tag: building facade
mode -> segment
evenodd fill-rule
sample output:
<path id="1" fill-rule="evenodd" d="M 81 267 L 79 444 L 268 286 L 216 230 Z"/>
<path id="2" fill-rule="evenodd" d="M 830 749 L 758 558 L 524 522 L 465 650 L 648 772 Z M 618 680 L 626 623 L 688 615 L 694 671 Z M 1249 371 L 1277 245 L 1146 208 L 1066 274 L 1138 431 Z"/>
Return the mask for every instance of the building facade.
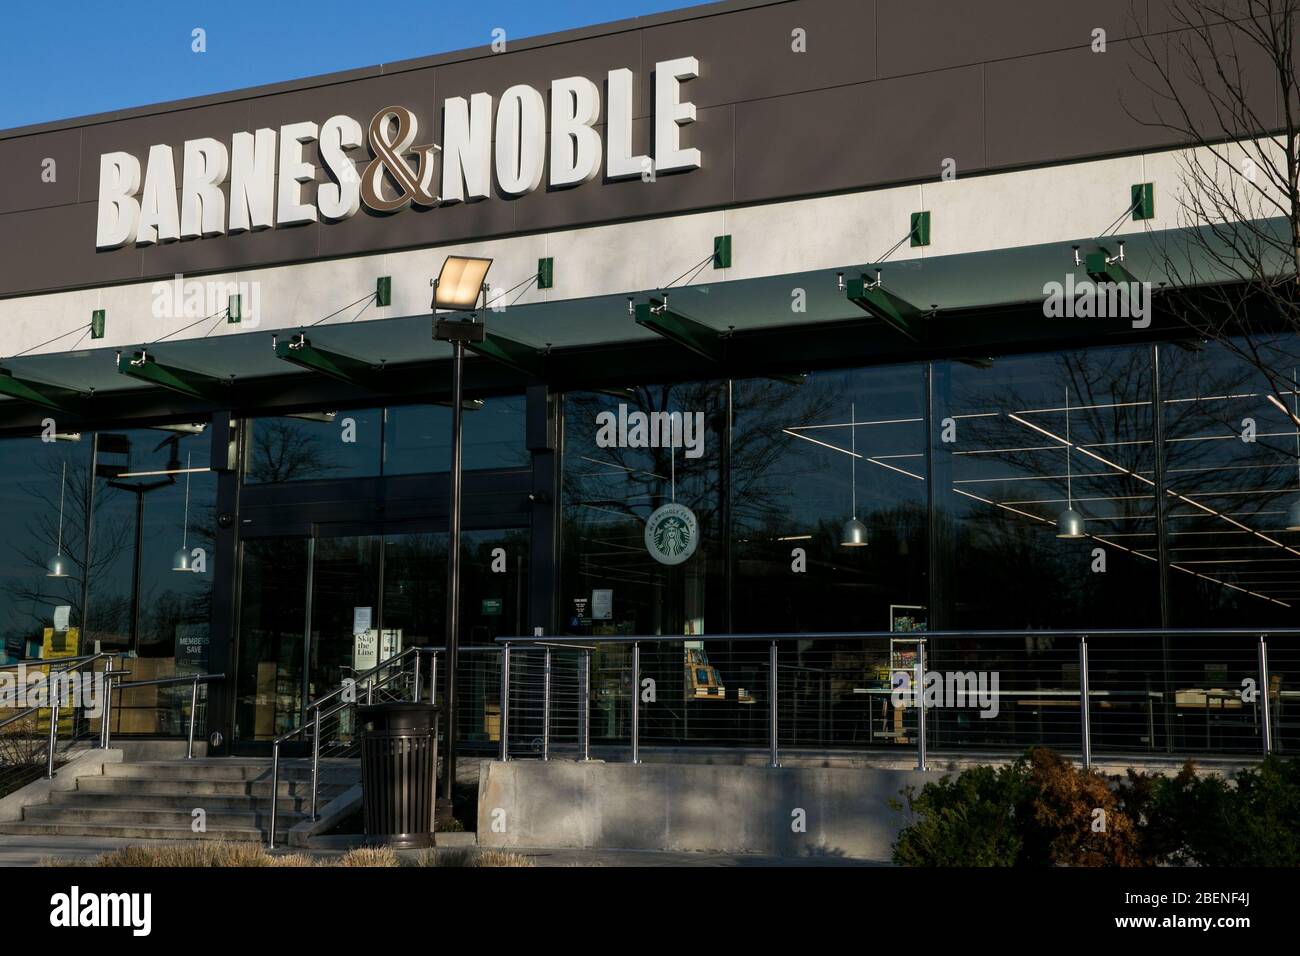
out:
<path id="1" fill-rule="evenodd" d="M 1300 593 L 1296 421 L 1267 372 L 1300 365 L 1286 334 L 1256 336 L 1269 361 L 1251 363 L 1230 337 L 1206 339 L 1160 308 L 1161 246 L 1187 231 L 1180 204 L 1186 143 L 1122 108 L 1145 39 L 1168 32 L 1159 4 L 966 4 L 929 0 L 735 0 L 546 38 L 0 133 L 0 624 L 6 661 L 99 649 L 120 652 L 135 680 L 209 672 L 205 729 L 215 751 L 253 752 L 304 722 L 307 703 L 401 648 L 444 644 L 451 423 L 450 347 L 434 339 L 429 287 L 449 254 L 492 259 L 477 319 L 489 334 L 466 363 L 460 642 L 469 649 L 536 632 L 597 640 L 593 741 L 628 739 L 628 636 L 660 636 L 641 663 L 669 705 L 646 716 L 642 733 L 655 742 L 742 745 L 764 740 L 767 649 L 725 635 L 773 635 L 783 651 L 782 740 L 798 747 L 891 746 L 914 738 L 914 716 L 886 702 L 892 674 L 913 665 L 921 631 L 935 670 L 999 674 L 1001 715 L 982 721 L 958 707 L 933 718 L 934 745 L 1004 748 L 1077 741 L 1078 634 L 1090 635 L 1095 744 L 1123 751 L 1256 751 L 1262 718 L 1241 687 L 1260 678 L 1257 636 L 1204 630 L 1294 628 Z M 189 689 L 137 689 L 114 715 L 118 734 L 183 735 Z M 496 664 L 466 652 L 464 738 L 492 745 Z M 1274 736 L 1296 743 L 1285 709 L 1300 663 L 1293 638 L 1270 642 Z M 1133 291 L 1084 309 L 1090 274 L 1134 280 Z"/>

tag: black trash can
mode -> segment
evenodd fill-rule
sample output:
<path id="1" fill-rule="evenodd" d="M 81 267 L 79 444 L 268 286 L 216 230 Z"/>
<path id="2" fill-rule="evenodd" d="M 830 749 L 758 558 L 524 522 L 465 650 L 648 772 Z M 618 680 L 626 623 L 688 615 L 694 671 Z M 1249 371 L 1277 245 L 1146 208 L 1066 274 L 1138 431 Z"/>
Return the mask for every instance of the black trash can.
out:
<path id="1" fill-rule="evenodd" d="M 438 708 L 428 703 L 397 702 L 358 707 L 359 720 L 362 731 L 362 776 L 365 831 L 370 842 L 408 848 L 432 846 L 436 787 Z"/>

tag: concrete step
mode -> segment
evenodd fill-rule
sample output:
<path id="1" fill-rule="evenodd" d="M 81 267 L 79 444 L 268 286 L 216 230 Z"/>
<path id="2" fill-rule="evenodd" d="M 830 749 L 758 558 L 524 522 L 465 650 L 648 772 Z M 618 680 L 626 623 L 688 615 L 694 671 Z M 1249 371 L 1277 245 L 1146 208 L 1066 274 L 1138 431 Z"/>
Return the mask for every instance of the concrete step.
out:
<path id="1" fill-rule="evenodd" d="M 270 781 L 222 780 L 179 778 L 130 777 L 105 775 L 80 777 L 77 782 L 77 791 L 91 793 L 146 794 L 237 796 L 259 796 L 269 800 Z M 310 779 L 299 781 L 279 781 L 277 789 L 279 796 L 310 796 Z M 330 798 L 359 783 L 359 778 L 350 781 L 322 780 L 319 789 L 320 799 Z"/>
<path id="2" fill-rule="evenodd" d="M 248 811 L 269 810 L 270 804 L 269 794 L 223 794 L 184 792 L 154 792 L 144 789 L 121 792 L 97 792 L 80 790 L 55 791 L 50 794 L 50 806 L 68 808 L 134 808 L 191 810 L 199 805 L 210 813 L 214 811 Z M 279 812 L 309 812 L 311 800 L 308 794 L 282 795 L 276 800 Z M 323 807 L 334 795 L 324 789 L 318 798 L 318 808 Z"/>
<path id="3" fill-rule="evenodd" d="M 141 825 L 92 825 L 24 821 L 0 824 L 0 833 L 30 836 L 85 836 L 139 840 L 156 840 L 163 839 L 186 840 L 203 839 L 236 842 L 265 842 L 265 833 L 259 829 L 234 827 L 228 828 L 210 828 L 204 833 L 193 833 L 187 825 L 183 828 Z M 281 828 L 277 835 L 277 844 L 287 843 L 287 830 Z"/>
<path id="4" fill-rule="evenodd" d="M 193 808 L 159 809 L 148 807 L 126 808 L 105 808 L 46 804 L 26 807 L 23 811 L 23 822 L 93 826 L 97 828 L 120 826 L 154 826 L 167 828 L 191 830 Z M 261 829 L 269 826 L 269 806 L 259 810 L 223 810 L 205 808 L 207 829 Z M 306 817 L 304 813 L 288 812 L 277 815 L 277 827 L 288 829 Z"/>
<path id="5" fill-rule="evenodd" d="M 115 777 L 145 777 L 157 779 L 178 778 L 192 780 L 216 780 L 271 781 L 271 767 L 269 761 L 241 762 L 214 760 L 153 761 L 112 764 L 105 766 L 105 775 Z M 309 780 L 311 775 L 310 763 L 282 763 L 279 775 L 281 780 Z M 332 777 L 359 779 L 361 765 L 357 764 L 351 766 L 325 765 L 321 768 L 322 780 Z"/>

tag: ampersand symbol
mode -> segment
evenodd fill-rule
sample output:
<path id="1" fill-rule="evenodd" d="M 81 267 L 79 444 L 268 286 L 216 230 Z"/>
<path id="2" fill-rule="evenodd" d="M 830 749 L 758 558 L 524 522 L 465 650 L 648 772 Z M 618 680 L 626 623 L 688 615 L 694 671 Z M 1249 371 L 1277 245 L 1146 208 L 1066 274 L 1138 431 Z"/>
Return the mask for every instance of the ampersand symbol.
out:
<path id="1" fill-rule="evenodd" d="M 361 196 L 367 207 L 379 212 L 393 212 L 412 202 L 425 206 L 437 205 L 441 200 L 429 188 L 433 177 L 433 155 L 440 148 L 434 144 L 411 147 L 418 134 L 418 120 L 411 110 L 397 105 L 376 112 L 369 125 L 369 145 L 375 157 L 367 167 L 362 178 Z M 401 190 L 396 198 L 391 199 L 384 197 L 382 185 L 385 170 Z M 414 174 L 404 156 L 413 151 L 418 157 L 417 168 Z M 390 138 L 389 129 L 392 120 L 396 120 L 396 130 Z"/>

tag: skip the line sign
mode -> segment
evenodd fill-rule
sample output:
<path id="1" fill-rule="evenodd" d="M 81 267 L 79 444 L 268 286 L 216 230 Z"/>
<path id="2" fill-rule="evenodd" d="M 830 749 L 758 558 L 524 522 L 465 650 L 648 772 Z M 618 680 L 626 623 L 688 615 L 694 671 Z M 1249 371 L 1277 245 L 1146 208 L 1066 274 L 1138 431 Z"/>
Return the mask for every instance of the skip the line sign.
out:
<path id="1" fill-rule="evenodd" d="M 363 124 L 349 115 L 234 133 L 229 143 L 208 137 L 185 141 L 181 150 L 180 185 L 177 189 L 176 151 L 171 144 L 152 145 L 145 160 L 123 150 L 101 154 L 96 245 L 98 249 L 210 237 L 322 220 L 336 222 L 351 218 L 364 205 L 377 213 L 392 213 L 413 204 L 427 208 L 490 197 L 494 180 L 502 193 L 518 197 L 540 188 L 547 170 L 549 188 L 572 187 L 601 175 L 618 180 L 700 168 L 700 150 L 681 146 L 681 128 L 695 121 L 696 106 L 684 98 L 683 83 L 700 75 L 698 59 L 687 56 L 655 64 L 653 156 L 632 154 L 634 75 L 630 69 L 609 70 L 605 138 L 594 128 L 601 112 L 601 89 L 595 81 L 577 75 L 550 83 L 551 137 L 547 164 L 547 102 L 543 92 L 525 83 L 509 87 L 496 103 L 489 93 L 449 98 L 443 102 L 441 143 L 423 135 L 414 112 L 403 106 L 385 107 Z M 303 147 L 318 141 L 320 161 L 332 181 L 319 184 L 310 195 L 316 167 L 303 158 Z"/>

